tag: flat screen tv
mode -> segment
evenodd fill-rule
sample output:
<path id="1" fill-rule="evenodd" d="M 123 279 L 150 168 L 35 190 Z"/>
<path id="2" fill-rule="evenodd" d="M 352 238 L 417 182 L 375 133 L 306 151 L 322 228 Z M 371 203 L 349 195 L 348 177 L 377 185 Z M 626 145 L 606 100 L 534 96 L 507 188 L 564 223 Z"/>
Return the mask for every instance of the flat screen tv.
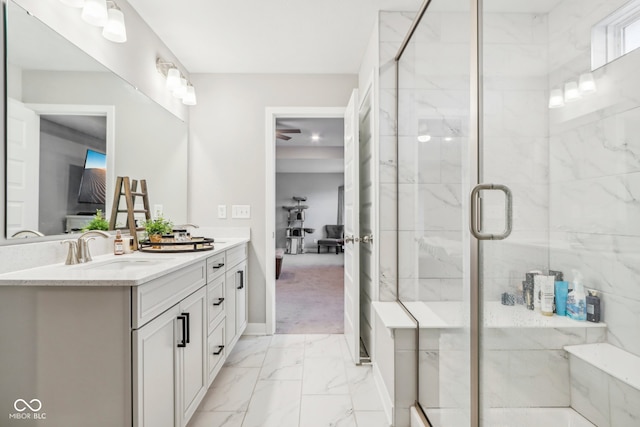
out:
<path id="1" fill-rule="evenodd" d="M 106 154 L 89 149 L 87 149 L 83 171 L 79 190 L 78 201 L 80 203 L 105 204 L 106 186 Z"/>

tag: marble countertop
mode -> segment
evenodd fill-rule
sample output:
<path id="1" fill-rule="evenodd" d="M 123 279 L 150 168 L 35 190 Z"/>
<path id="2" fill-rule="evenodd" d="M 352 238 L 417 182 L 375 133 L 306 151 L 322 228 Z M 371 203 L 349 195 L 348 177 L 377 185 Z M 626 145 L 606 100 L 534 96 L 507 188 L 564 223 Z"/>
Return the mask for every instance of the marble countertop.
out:
<path id="1" fill-rule="evenodd" d="M 153 253 L 137 251 L 131 254 L 94 256 L 93 261 L 83 264 L 67 265 L 61 263 L 0 274 L 0 286 L 137 286 L 212 256 L 249 241 L 247 237 L 225 237 L 214 243 L 214 249 L 198 252 L 174 253 Z"/>
<path id="2" fill-rule="evenodd" d="M 583 321 L 577 321 L 564 316 L 545 316 L 538 312 L 529 310 L 522 306 L 505 306 L 495 301 L 485 302 L 484 319 L 484 326 L 488 328 L 607 328 L 605 323 L 595 323 Z M 421 329 L 459 328 L 469 325 L 468 312 L 460 302 L 450 301 L 443 301 L 439 302 L 404 302 L 405 306 L 418 321 Z M 415 328 L 414 324 L 408 320 L 409 316 L 396 302 L 379 302 L 374 304 L 374 308 L 380 315 L 387 328 Z M 408 319 L 402 320 L 402 316 Z"/>

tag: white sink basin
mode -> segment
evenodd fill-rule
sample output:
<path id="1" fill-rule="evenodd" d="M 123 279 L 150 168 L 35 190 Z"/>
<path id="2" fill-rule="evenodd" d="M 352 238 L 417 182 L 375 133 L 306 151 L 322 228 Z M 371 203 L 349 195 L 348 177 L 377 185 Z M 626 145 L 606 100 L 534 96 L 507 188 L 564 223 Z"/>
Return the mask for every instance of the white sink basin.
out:
<path id="1" fill-rule="evenodd" d="M 123 259 L 117 259 L 106 261 L 107 262 L 91 263 L 87 264 L 81 267 L 83 269 L 110 270 L 120 270 L 118 271 L 127 270 L 142 269 L 164 263 L 173 259 L 174 258 L 125 258 Z"/>

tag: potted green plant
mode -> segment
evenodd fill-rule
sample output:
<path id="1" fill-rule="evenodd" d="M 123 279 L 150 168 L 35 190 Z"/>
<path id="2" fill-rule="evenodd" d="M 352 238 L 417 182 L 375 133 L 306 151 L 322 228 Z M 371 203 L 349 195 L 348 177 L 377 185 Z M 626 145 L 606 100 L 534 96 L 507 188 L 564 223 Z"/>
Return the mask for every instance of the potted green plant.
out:
<path id="1" fill-rule="evenodd" d="M 92 219 L 86 226 L 82 228 L 83 233 L 90 230 L 100 230 L 105 231 L 109 230 L 109 223 L 104 216 L 102 210 L 97 209 L 95 214 Z"/>
<path id="2" fill-rule="evenodd" d="M 150 242 L 155 243 L 159 243 L 162 239 L 162 235 L 171 233 L 173 225 L 171 221 L 165 219 L 161 216 L 156 217 L 158 218 L 153 219 L 149 219 L 144 222 L 144 227 Z M 159 246 L 152 246 L 155 248 L 159 248 Z"/>

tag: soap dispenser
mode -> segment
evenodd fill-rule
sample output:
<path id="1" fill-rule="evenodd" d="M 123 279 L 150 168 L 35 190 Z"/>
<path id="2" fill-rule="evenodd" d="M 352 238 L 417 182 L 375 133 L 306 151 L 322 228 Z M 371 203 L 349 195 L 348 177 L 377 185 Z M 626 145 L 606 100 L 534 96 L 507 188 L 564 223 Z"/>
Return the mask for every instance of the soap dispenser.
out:
<path id="1" fill-rule="evenodd" d="M 121 235 L 121 231 L 117 229 L 116 234 L 114 241 L 114 255 L 120 255 L 124 254 L 124 242 Z"/>
<path id="2" fill-rule="evenodd" d="M 578 271 L 574 270 L 573 290 L 569 294 L 567 300 L 567 316 L 575 320 L 584 321 L 586 320 L 586 297 L 581 275 Z"/>

